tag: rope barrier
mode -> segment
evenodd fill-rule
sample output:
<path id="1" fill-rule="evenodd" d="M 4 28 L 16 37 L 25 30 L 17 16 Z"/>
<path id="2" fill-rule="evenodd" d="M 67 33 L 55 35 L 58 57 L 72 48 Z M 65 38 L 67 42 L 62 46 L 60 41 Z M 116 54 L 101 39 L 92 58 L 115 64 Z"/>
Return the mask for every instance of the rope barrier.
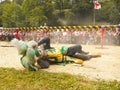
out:
<path id="1" fill-rule="evenodd" d="M 98 25 L 94 26 L 88 25 L 90 26 L 48 26 L 34 27 L 26 27 L 12 28 L 2 28 L 5 30 L 17 30 L 15 29 L 20 30 L 30 30 L 28 31 L 33 30 L 33 31 L 36 30 L 43 30 L 48 31 L 51 30 L 49 31 L 58 30 L 85 30 L 90 29 L 88 30 L 96 29 L 97 30 L 103 27 L 107 29 L 108 29 L 112 28 L 113 30 L 117 28 L 120 28 L 120 25 Z"/>

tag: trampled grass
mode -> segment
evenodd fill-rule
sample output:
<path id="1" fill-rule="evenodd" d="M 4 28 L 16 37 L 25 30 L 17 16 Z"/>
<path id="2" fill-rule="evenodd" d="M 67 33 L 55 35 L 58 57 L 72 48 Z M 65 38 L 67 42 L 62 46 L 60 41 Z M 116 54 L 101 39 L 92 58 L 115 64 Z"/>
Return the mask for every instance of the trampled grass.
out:
<path id="1" fill-rule="evenodd" d="M 18 70 L 11 68 L 0 68 L 0 90 L 120 90 L 120 82 L 114 81 L 103 81 L 99 80 L 97 81 L 92 81 L 84 77 L 72 75 L 65 73 L 52 73 L 41 70 L 39 71 L 33 72 L 25 70 Z"/>

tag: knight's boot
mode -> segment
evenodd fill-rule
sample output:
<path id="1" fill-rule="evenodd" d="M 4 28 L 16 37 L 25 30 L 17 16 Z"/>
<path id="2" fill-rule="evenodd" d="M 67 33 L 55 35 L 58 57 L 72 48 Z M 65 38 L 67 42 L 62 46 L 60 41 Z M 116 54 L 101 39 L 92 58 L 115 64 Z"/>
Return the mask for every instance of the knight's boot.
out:
<path id="1" fill-rule="evenodd" d="M 43 45 L 44 49 L 50 49 L 51 48 L 50 45 L 50 38 L 46 36 L 47 37 L 45 37 L 41 40 L 38 42 L 38 46 Z"/>
<path id="2" fill-rule="evenodd" d="M 94 58 L 101 57 L 101 55 L 91 55 L 93 59 Z"/>

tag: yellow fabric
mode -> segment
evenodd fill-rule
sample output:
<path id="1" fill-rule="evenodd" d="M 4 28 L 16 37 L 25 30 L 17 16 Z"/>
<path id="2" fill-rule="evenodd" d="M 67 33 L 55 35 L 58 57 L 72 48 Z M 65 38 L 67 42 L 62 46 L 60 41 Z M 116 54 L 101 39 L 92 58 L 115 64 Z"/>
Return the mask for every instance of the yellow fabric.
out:
<path id="1" fill-rule="evenodd" d="M 55 62 L 62 62 L 62 55 L 59 48 L 58 49 L 50 50 L 52 51 L 48 50 L 47 49 L 47 54 L 49 58 L 56 58 L 57 61 Z"/>
<path id="2" fill-rule="evenodd" d="M 71 58 L 74 63 L 79 64 L 83 64 L 83 60 L 81 59 L 71 57 L 67 56 L 66 55 L 66 59 L 69 58 Z"/>
<path id="3" fill-rule="evenodd" d="M 46 50 L 47 57 L 54 59 L 55 59 L 55 62 L 62 62 L 63 60 L 63 55 L 61 53 L 61 49 L 59 48 L 54 48 L 56 49 L 52 49 Z M 70 57 L 68 56 L 64 56 L 64 60 L 68 61 L 69 62 L 73 62 L 77 64 L 83 64 L 83 60 L 81 59 Z M 40 54 L 41 57 L 44 57 L 44 55 Z"/>

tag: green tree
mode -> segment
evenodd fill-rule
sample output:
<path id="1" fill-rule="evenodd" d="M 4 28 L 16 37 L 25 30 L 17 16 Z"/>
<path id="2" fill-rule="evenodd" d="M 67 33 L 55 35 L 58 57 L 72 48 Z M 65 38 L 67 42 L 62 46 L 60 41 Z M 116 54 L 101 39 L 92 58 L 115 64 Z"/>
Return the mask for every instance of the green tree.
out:
<path id="1" fill-rule="evenodd" d="M 74 2 L 72 6 L 72 10 L 75 15 L 71 20 L 72 20 L 71 23 L 75 25 L 81 25 L 79 24 L 84 25 L 91 24 L 92 23 L 93 9 L 93 3 L 92 3 L 88 0 L 76 0 L 76 2 Z"/>
<path id="2" fill-rule="evenodd" d="M 22 19 L 21 18 L 23 17 L 21 11 L 21 6 L 15 3 L 6 4 L 6 2 L 3 6 L 3 9 L 4 11 L 2 15 L 2 19 L 3 27 L 17 27 L 22 26 Z"/>
<path id="3" fill-rule="evenodd" d="M 32 9 L 30 13 L 31 13 L 30 16 L 31 14 L 30 19 L 30 26 L 36 26 L 37 27 L 42 25 L 47 21 L 47 17 L 43 15 L 45 14 L 43 13 L 41 7 L 39 7 L 41 6 L 37 7 L 33 9 Z"/>
<path id="4" fill-rule="evenodd" d="M 72 10 L 72 3 L 70 3 L 70 0 L 55 0 L 55 10 L 56 8 L 55 13 L 56 15 L 58 19 L 57 19 L 60 25 L 70 25 L 70 24 L 72 20 L 71 19 L 74 15 L 73 11 Z"/>
<path id="5" fill-rule="evenodd" d="M 16 4 L 22 5 L 22 4 L 24 0 L 13 0 L 11 1 L 18 3 Z"/>
<path id="6" fill-rule="evenodd" d="M 71 18 L 74 17 L 74 13 L 71 11 L 69 10 L 64 12 L 65 16 L 66 24 L 64 25 L 68 25 L 66 26 L 71 25 L 71 20 L 72 22 Z"/>
<path id="7" fill-rule="evenodd" d="M 24 0 L 22 6 L 22 8 L 25 20 L 24 25 L 29 27 L 32 26 L 40 26 L 40 23 L 42 25 L 44 23 L 48 20 L 48 18 L 45 14 L 45 10 L 44 12 L 43 7 L 45 1 L 43 2 L 39 0 Z"/>
<path id="8" fill-rule="evenodd" d="M 120 22 L 120 17 L 119 10 L 115 8 L 114 7 L 110 14 L 109 19 L 111 24 L 119 24 Z"/>
<path id="9" fill-rule="evenodd" d="M 119 11 L 120 13 L 120 0 L 112 0 L 114 3 L 116 7 Z"/>
<path id="10" fill-rule="evenodd" d="M 2 27 L 2 15 L 3 11 L 2 4 L 0 6 L 0 27 Z"/>
<path id="11" fill-rule="evenodd" d="M 114 20 L 113 23 L 115 23 L 115 24 L 120 24 L 120 1 L 119 0 L 112 0 L 114 3 L 115 5 L 114 11 L 111 14 L 113 14 L 110 16 L 111 18 L 110 17 L 111 21 Z M 114 15 L 113 15 L 114 14 Z"/>
<path id="12" fill-rule="evenodd" d="M 120 18 L 119 11 L 116 5 L 113 1 L 107 1 L 102 3 L 102 7 L 100 11 L 99 9 L 96 14 L 97 18 L 98 21 L 102 22 L 106 22 L 112 24 L 118 24 L 120 22 Z"/>
<path id="13" fill-rule="evenodd" d="M 48 0 L 44 2 L 42 6 L 43 9 L 42 9 L 44 13 L 44 14 L 47 18 L 47 21 L 44 23 L 47 23 L 49 25 L 54 25 L 59 22 L 57 22 L 57 17 L 55 13 L 55 9 L 54 0 Z"/>
<path id="14" fill-rule="evenodd" d="M 83 16 L 86 16 L 92 12 L 93 8 L 93 3 L 89 3 L 91 2 L 88 0 L 77 0 L 76 3 L 73 4 L 72 9 L 75 13 L 78 13 Z"/>
<path id="15" fill-rule="evenodd" d="M 1 3 L 0 4 L 0 26 L 9 27 L 29 27 L 33 26 L 37 27 L 45 24 L 52 26 L 61 25 L 88 25 L 93 24 L 94 7 L 93 0 L 13 0 L 11 3 L 10 0 L 5 0 Z M 119 0 L 112 0 L 108 1 L 104 0 L 104 3 L 102 0 L 99 0 L 103 2 L 99 2 L 102 6 L 103 7 L 99 10 L 95 10 L 96 18 L 96 22 L 100 22 L 102 25 L 102 22 L 105 22 L 113 24 L 118 24 L 120 21 L 120 4 Z"/>

